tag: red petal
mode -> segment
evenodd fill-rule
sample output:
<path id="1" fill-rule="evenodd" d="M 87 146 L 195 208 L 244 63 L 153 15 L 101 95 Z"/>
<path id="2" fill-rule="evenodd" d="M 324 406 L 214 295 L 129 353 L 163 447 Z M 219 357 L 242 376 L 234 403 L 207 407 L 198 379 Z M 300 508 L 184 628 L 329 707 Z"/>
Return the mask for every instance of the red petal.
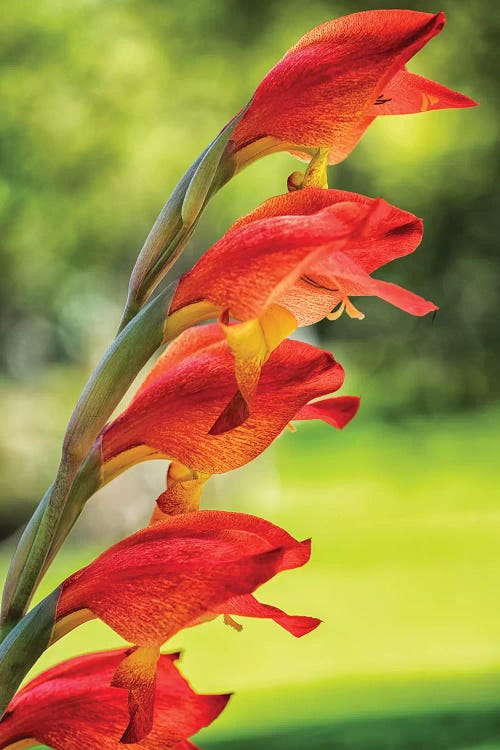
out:
<path id="1" fill-rule="evenodd" d="M 228 614 L 232 615 L 263 619 L 271 619 L 290 633 L 296 637 L 301 637 L 315 629 L 322 621 L 312 617 L 293 615 L 288 615 L 280 609 L 271 605 L 264 604 L 260 602 L 252 595 L 246 595 L 244 596 L 234 597 L 226 602 L 223 608 L 216 610 L 221 614 Z"/>
<path id="2" fill-rule="evenodd" d="M 411 292 L 391 283 L 377 280 L 368 275 L 358 263 L 343 253 L 335 251 L 324 255 L 315 265 L 311 272 L 311 277 L 318 283 L 330 288 L 339 287 L 339 293 L 333 292 L 329 293 L 329 300 L 327 294 L 323 294 L 322 304 L 333 308 L 343 296 L 376 296 L 388 302 L 413 315 L 421 316 L 437 309 L 436 305 Z"/>
<path id="3" fill-rule="evenodd" d="M 447 88 L 438 83 L 403 69 L 398 71 L 380 94 L 380 100 L 384 100 L 384 103 L 372 105 L 369 113 L 373 116 L 407 114 L 446 108 L 463 108 L 477 106 L 476 102 L 462 94 Z"/>
<path id="4" fill-rule="evenodd" d="M 298 542 L 278 527 L 252 516 L 211 511 L 201 511 L 177 516 L 136 533 L 108 550 L 87 567 L 67 579 L 63 584 L 57 612 L 59 622 L 72 612 L 87 609 L 99 617 L 129 642 L 142 646 L 160 645 L 178 631 L 231 597 L 252 592 L 279 571 L 305 564 L 309 556 L 309 544 Z"/>
<path id="5" fill-rule="evenodd" d="M 229 309 L 231 315 L 240 320 L 247 320 L 257 317 L 279 292 L 283 285 L 289 286 L 300 273 L 300 264 L 306 262 L 309 255 L 326 242 L 334 242 L 338 237 L 339 249 L 348 231 L 343 217 L 339 220 L 334 206 L 311 215 L 282 215 L 259 221 L 228 231 L 221 240 L 202 256 L 193 269 L 182 277 L 171 307 L 172 312 L 192 303 L 202 293 L 206 299 L 223 309 Z"/>
<path id="6" fill-rule="evenodd" d="M 221 435 L 207 434 L 237 391 L 232 354 L 225 344 L 217 344 L 182 362 L 156 380 L 150 380 L 148 385 L 122 415 L 113 421 L 104 432 L 102 442 L 105 461 L 133 447 L 143 444 L 197 471 L 209 474 L 224 472 L 245 464 L 261 453 L 278 436 L 301 407 L 314 398 L 334 392 L 343 384 L 343 370 L 330 354 L 308 344 L 287 340 L 277 348 L 264 366 L 250 416 L 241 427 Z"/>
<path id="7" fill-rule="evenodd" d="M 360 263 L 368 273 L 393 260 L 413 252 L 421 242 L 423 231 L 422 221 L 411 213 L 403 210 L 381 199 L 376 199 L 363 195 L 342 190 L 310 188 L 274 197 L 266 201 L 249 214 L 238 220 L 233 226 L 230 231 L 259 220 L 285 215 L 306 216 L 316 214 L 326 208 L 336 205 L 335 218 L 346 223 L 364 217 L 359 211 L 352 213 L 352 207 L 347 204 L 359 204 L 370 210 L 368 214 L 370 225 L 365 237 L 356 236 L 356 240 L 349 247 L 349 255 Z"/>
<path id="8" fill-rule="evenodd" d="M 194 355 L 213 345 L 224 341 L 224 334 L 219 325 L 215 323 L 196 327 L 190 328 L 181 333 L 165 350 L 160 356 L 134 396 L 134 401 L 139 394 L 146 390 L 164 374 L 185 360 Z"/>
<path id="9" fill-rule="evenodd" d="M 305 420 L 320 419 L 338 429 L 345 427 L 354 417 L 359 409 L 360 401 L 359 397 L 344 396 L 334 398 L 326 399 L 307 404 L 295 415 L 294 420 Z"/>
<path id="10" fill-rule="evenodd" d="M 366 204 L 370 204 L 374 199 L 357 193 L 334 189 L 307 188 L 291 193 L 287 193 L 269 198 L 248 214 L 237 220 L 230 229 L 231 232 L 241 227 L 259 220 L 280 216 L 309 216 L 317 213 L 325 208 L 345 202 L 352 202 Z"/>
<path id="11" fill-rule="evenodd" d="M 114 671 L 126 654 L 121 650 L 90 654 L 72 659 L 48 670 L 27 684 L 12 700 L 7 715 L 0 724 L 0 747 L 4 747 L 26 738 L 33 738 L 58 750 L 118 750 L 122 746 L 119 741 L 128 720 L 127 691 L 110 685 Z M 223 709 L 229 699 L 229 695 L 197 695 L 174 666 L 179 654 L 161 655 L 158 663 L 155 720 L 152 732 L 140 745 L 147 750 L 155 750 L 159 747 L 170 747 L 173 742 L 183 742 L 175 748 L 188 748 L 192 747 L 185 739 L 213 721 Z"/>

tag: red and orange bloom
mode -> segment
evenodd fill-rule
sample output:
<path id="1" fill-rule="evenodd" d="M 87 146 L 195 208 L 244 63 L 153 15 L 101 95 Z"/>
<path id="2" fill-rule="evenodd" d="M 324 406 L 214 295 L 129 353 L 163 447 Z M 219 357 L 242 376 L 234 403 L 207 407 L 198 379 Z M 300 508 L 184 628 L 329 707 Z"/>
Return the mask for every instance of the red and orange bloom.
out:
<path id="1" fill-rule="evenodd" d="M 474 101 L 439 84 L 407 71 L 405 65 L 425 44 L 442 30 L 445 20 L 444 13 L 431 14 L 409 10 L 369 10 L 341 17 L 318 26 L 303 36 L 285 55 L 260 83 L 249 106 L 232 134 L 227 153 L 240 169 L 248 163 L 268 153 L 289 150 L 308 159 L 318 148 L 329 149 L 329 163 L 341 162 L 348 155 L 376 116 L 414 113 L 446 108 L 474 107 Z"/>
<path id="2" fill-rule="evenodd" d="M 160 646 L 179 631 L 212 618 L 220 613 L 229 617 L 233 614 L 272 619 L 295 636 L 301 636 L 317 627 L 320 621 L 314 618 L 288 615 L 277 608 L 259 603 L 251 594 L 261 585 L 279 572 L 303 566 L 310 558 L 310 541 L 299 542 L 282 529 L 262 519 L 245 514 L 217 511 L 201 511 L 174 516 L 140 531 L 110 548 L 88 566 L 69 577 L 48 601 L 48 607 L 57 595 L 51 644 L 81 623 L 98 617 L 126 640 L 135 646 L 119 664 L 114 666 L 113 686 L 129 690 L 130 723 L 124 734 L 125 742 L 136 742 L 148 735 L 153 725 L 156 674 Z"/>
<path id="3" fill-rule="evenodd" d="M 157 501 L 162 512 L 172 513 L 195 510 L 198 505 L 203 483 L 214 473 L 224 473 L 244 465 L 264 451 L 292 420 L 322 419 L 341 429 L 356 414 L 360 399 L 353 397 L 332 398 L 307 406 L 312 400 L 337 391 L 344 381 L 344 370 L 329 353 L 311 345 L 291 340 L 284 341 L 264 365 L 251 417 L 236 430 L 219 435 L 208 434 L 212 426 L 238 391 L 234 370 L 234 358 L 225 340 L 225 333 L 216 323 L 186 330 L 166 349 L 126 410 L 105 428 L 101 437 L 102 473 L 105 481 L 132 464 L 142 460 L 158 458 L 172 460 L 168 475 L 168 489 Z"/>
<path id="4" fill-rule="evenodd" d="M 114 673 L 126 654 L 122 649 L 79 656 L 49 669 L 26 685 L 13 699 L 4 718 L 0 723 L 0 749 L 18 750 L 43 743 L 57 750 L 117 750 L 121 747 L 120 740 L 129 721 L 126 691 L 111 685 Z M 161 654 L 157 664 L 157 672 L 154 721 L 152 730 L 140 746 L 146 750 L 194 750 L 195 746 L 187 739 L 216 719 L 229 700 L 230 695 L 200 695 L 195 693 L 174 665 L 180 654 Z"/>
<path id="5" fill-rule="evenodd" d="M 135 314 L 179 255 L 209 199 L 238 172 L 249 164 L 270 153 L 286 150 L 303 159 L 318 158 L 323 165 L 340 162 L 350 153 L 376 116 L 414 113 L 446 108 L 472 107 L 477 103 L 461 94 L 406 70 L 405 64 L 444 27 L 445 15 L 394 9 L 359 12 L 329 21 L 309 31 L 292 47 L 259 84 L 251 100 L 224 128 L 183 177 L 158 218 L 152 233 L 147 239 L 132 275 L 126 321 Z M 294 189 L 301 185 L 303 175 L 294 174 L 289 185 Z M 325 187 L 325 171 L 315 185 Z"/>
<path id="6" fill-rule="evenodd" d="M 423 315 L 436 309 L 434 304 L 394 284 L 374 279 L 370 273 L 392 260 L 413 252 L 420 242 L 423 231 L 420 219 L 381 200 L 342 191 L 308 188 L 270 199 L 238 222 L 182 277 L 172 302 L 166 328 L 167 338 L 188 322 L 218 314 L 235 359 L 236 378 L 243 398 L 237 397 L 212 432 L 223 431 L 241 422 L 248 414 L 248 408 L 254 399 L 262 367 L 275 347 L 298 327 L 312 324 L 326 317 L 335 319 L 345 310 L 350 317 L 363 318 L 362 314 L 350 301 L 351 296 L 377 296 L 413 315 Z M 240 325 L 227 325 L 230 317 L 240 321 Z"/>

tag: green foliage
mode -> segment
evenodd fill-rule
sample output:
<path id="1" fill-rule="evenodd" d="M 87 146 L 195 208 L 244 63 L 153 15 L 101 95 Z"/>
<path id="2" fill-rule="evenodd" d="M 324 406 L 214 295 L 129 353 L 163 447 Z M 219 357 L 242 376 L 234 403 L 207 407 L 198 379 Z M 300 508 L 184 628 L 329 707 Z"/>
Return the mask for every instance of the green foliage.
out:
<path id="1" fill-rule="evenodd" d="M 317 750 L 379 750 L 418 750 L 422 748 L 426 750 L 498 750 L 500 744 L 482 744 L 500 739 L 500 716 L 497 712 L 432 714 L 396 717 L 386 717 L 356 720 L 320 727 L 296 727 L 273 735 L 243 738 L 237 738 L 237 750 L 252 750 L 264 747 L 270 750 L 292 750 L 307 747 Z M 208 742 L 203 744 L 206 750 L 229 750 L 235 747 L 235 738 L 223 742 Z"/>

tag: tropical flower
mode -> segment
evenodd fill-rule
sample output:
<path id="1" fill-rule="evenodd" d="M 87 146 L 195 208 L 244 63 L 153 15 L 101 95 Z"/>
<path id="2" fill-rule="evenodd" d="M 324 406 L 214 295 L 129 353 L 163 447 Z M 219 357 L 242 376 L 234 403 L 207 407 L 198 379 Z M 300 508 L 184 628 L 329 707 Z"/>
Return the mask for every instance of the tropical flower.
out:
<path id="1" fill-rule="evenodd" d="M 432 14 L 409 10 L 366 10 L 329 21 L 307 32 L 262 80 L 249 103 L 230 121 L 184 175 L 160 214 L 144 245 L 131 277 L 128 303 L 121 327 L 134 316 L 180 254 L 209 199 L 241 169 L 263 156 L 278 151 L 289 151 L 303 160 L 319 156 L 326 163 L 339 163 L 349 154 L 376 116 L 423 112 L 437 109 L 470 107 L 476 104 L 472 99 L 406 70 L 405 65 L 428 41 L 442 30 L 445 20 L 444 13 Z"/>
<path id="2" fill-rule="evenodd" d="M 27 684 L 13 699 L 4 718 L 0 723 L 0 747 L 15 750 L 45 744 L 57 750 L 117 750 L 129 739 L 123 734 L 129 720 L 126 690 L 111 685 L 113 675 L 127 653 L 121 649 L 104 652 L 87 654 L 64 662 L 46 671 Z M 186 739 L 212 722 L 223 710 L 229 699 L 230 695 L 198 695 L 175 667 L 180 654 L 161 654 L 157 662 L 154 727 L 140 747 L 146 750 L 194 750 L 195 746 Z"/>
<path id="3" fill-rule="evenodd" d="M 161 645 L 179 631 L 222 614 L 230 619 L 232 614 L 272 619 L 295 636 L 301 636 L 317 627 L 320 621 L 314 618 L 288 615 L 277 608 L 259 603 L 252 595 L 256 588 L 281 571 L 302 567 L 310 558 L 310 540 L 299 542 L 282 529 L 262 519 L 246 514 L 217 511 L 201 511 L 174 516 L 140 531 L 113 546 L 85 568 L 72 575 L 49 597 L 38 605 L 37 617 L 39 622 L 47 609 L 54 622 L 51 644 L 81 623 L 97 617 L 134 646 L 115 668 L 112 685 L 129 690 L 130 723 L 124 735 L 127 742 L 136 742 L 148 735 L 152 728 L 157 664 Z"/>
<path id="4" fill-rule="evenodd" d="M 321 419 L 341 429 L 356 414 L 360 399 L 352 397 L 331 398 L 308 405 L 313 400 L 338 390 L 344 381 L 344 370 L 329 353 L 311 345 L 291 340 L 283 341 L 264 366 L 251 417 L 236 430 L 219 435 L 208 434 L 212 426 L 238 391 L 234 370 L 233 356 L 225 340 L 225 331 L 215 323 L 189 329 L 168 347 L 146 379 L 128 408 L 105 428 L 100 438 L 102 461 L 101 473 L 104 482 L 138 461 L 157 458 L 172 460 L 168 475 L 168 489 L 158 500 L 159 508 L 167 514 L 197 509 L 203 483 L 214 473 L 223 473 L 244 465 L 264 451 L 292 420 Z"/>
<path id="5" fill-rule="evenodd" d="M 307 159 L 319 148 L 328 149 L 330 163 L 340 162 L 348 155 L 376 116 L 414 113 L 446 108 L 473 107 L 476 102 L 463 95 L 406 70 L 405 65 L 426 43 L 441 31 L 445 23 L 445 15 L 393 9 L 364 11 L 329 21 L 306 33 L 263 79 L 231 136 L 225 156 L 231 157 L 239 169 L 263 155 L 277 151 L 290 150 Z"/>
<path id="6" fill-rule="evenodd" d="M 270 199 L 234 225 L 181 279 L 173 299 L 165 331 L 166 338 L 173 336 L 186 325 L 218 314 L 235 359 L 235 372 L 241 394 L 235 399 L 212 429 L 213 435 L 235 426 L 244 419 L 255 396 L 262 365 L 280 342 L 298 327 L 312 324 L 326 317 L 334 320 L 345 310 L 350 317 L 362 318 L 363 314 L 352 303 L 350 296 L 377 296 L 413 315 L 423 315 L 437 308 L 434 304 L 394 284 L 374 279 L 370 274 L 384 264 L 414 251 L 422 237 L 422 222 L 413 215 L 381 200 L 342 191 L 308 188 Z M 230 316 L 240 321 L 240 325 L 228 325 Z"/>

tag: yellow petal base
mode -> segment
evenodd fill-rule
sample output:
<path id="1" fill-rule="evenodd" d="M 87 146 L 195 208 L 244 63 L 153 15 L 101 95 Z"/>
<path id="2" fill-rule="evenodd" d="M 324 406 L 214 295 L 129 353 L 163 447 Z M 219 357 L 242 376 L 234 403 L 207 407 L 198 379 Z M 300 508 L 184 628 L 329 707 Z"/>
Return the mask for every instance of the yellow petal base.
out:
<path id="1" fill-rule="evenodd" d="M 211 475 L 198 472 L 187 467 L 180 462 L 172 461 L 169 467 L 167 475 L 167 490 L 157 499 L 157 506 L 150 520 L 150 525 L 159 521 L 165 520 L 168 516 L 191 512 L 198 510 L 204 483 L 209 479 Z"/>

